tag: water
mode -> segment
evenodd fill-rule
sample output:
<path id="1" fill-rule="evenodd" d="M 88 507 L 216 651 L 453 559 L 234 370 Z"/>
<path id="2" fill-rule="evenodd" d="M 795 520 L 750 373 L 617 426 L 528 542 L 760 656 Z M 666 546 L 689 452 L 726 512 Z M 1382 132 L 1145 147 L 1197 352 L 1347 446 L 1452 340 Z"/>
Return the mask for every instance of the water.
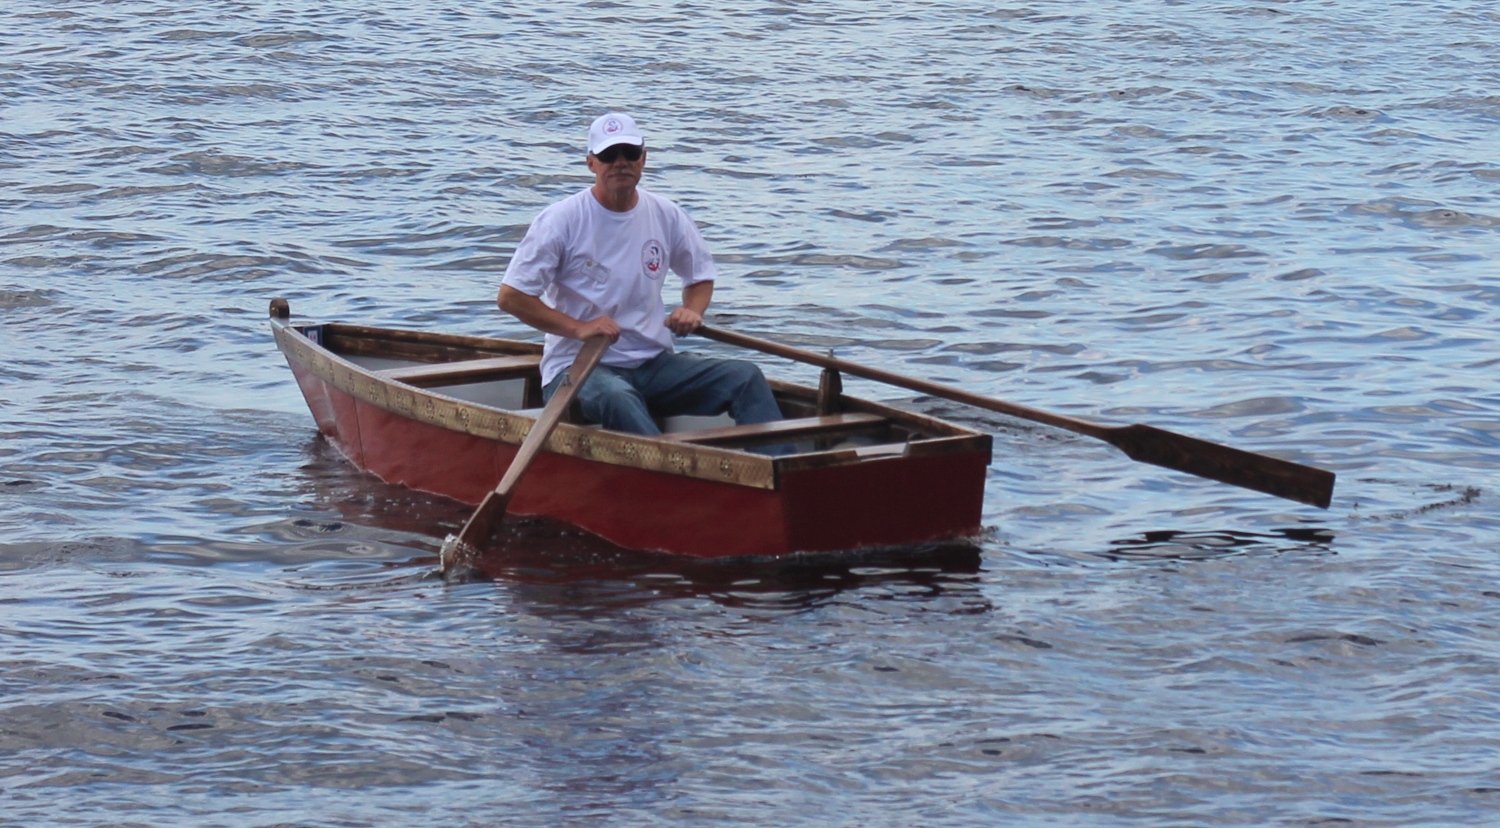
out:
<path id="1" fill-rule="evenodd" d="M 1500 231 L 1500 16 L 1489 3 L 1031 4 L 700 3 L 406 4 L 11 0 L 0 40 L 0 425 L 1 823 L 19 825 L 1119 825 L 1491 825 L 1500 800 L 1497 664 L 1500 429 L 1497 250 Z M 580 145 L 591 117 L 616 106 L 635 113 L 649 136 L 648 185 L 684 204 L 703 226 L 723 269 L 713 317 L 719 324 L 1079 418 L 1152 425 L 1336 470 L 1340 484 L 1326 512 L 1132 463 L 1100 442 L 851 381 L 850 390 L 995 429 L 982 539 L 861 559 L 713 566 L 630 555 L 545 522 L 512 526 L 515 555 L 495 581 L 448 585 L 430 577 L 438 544 L 466 509 L 359 475 L 319 438 L 263 323 L 269 298 L 285 295 L 299 317 L 529 337 L 492 307 L 500 271 L 535 211 L 588 182 Z M 812 377 L 767 358 L 777 376 Z"/>

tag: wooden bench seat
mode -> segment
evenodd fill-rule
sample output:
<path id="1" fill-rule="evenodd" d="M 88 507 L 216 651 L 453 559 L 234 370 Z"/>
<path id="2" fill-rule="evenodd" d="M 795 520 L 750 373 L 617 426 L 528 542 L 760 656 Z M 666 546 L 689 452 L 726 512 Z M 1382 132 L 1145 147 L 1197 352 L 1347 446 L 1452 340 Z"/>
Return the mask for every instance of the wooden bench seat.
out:
<path id="1" fill-rule="evenodd" d="M 662 434 L 660 438 L 679 442 L 711 444 L 715 443 L 766 442 L 797 439 L 831 432 L 875 429 L 889 422 L 885 417 L 863 413 L 843 413 L 821 416 L 780 420 L 763 424 L 730 426 Z"/>
<path id="2" fill-rule="evenodd" d="M 508 357 L 499 357 L 409 366 L 382 370 L 375 372 L 382 377 L 418 387 L 431 387 L 482 382 L 492 380 L 528 377 L 537 369 L 541 359 L 540 355 L 520 355 Z"/>

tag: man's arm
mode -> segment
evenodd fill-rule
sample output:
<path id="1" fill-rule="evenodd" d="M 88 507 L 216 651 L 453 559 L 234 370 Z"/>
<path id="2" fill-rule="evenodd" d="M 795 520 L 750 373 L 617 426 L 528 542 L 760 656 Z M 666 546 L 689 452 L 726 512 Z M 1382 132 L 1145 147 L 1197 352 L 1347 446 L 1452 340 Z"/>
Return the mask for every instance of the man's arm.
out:
<path id="1" fill-rule="evenodd" d="M 621 330 L 614 320 L 607 315 L 586 321 L 576 319 L 548 306 L 539 298 L 502 283 L 497 299 L 497 304 L 500 309 L 516 317 L 523 322 L 543 332 L 580 340 L 599 334 L 605 335 L 613 342 L 618 340 Z"/>
<path id="2" fill-rule="evenodd" d="M 694 332 L 703 324 L 703 316 L 711 301 L 714 283 L 711 279 L 684 286 L 682 293 L 682 305 L 671 312 L 665 324 L 675 335 L 684 336 Z"/>

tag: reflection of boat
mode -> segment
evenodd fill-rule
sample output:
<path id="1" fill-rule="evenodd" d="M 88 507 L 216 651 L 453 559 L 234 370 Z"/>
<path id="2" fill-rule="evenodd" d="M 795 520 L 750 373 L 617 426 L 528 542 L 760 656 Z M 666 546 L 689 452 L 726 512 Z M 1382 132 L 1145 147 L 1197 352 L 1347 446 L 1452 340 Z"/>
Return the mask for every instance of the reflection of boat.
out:
<path id="1" fill-rule="evenodd" d="M 786 420 L 754 427 L 678 417 L 659 438 L 627 434 L 574 423 L 560 423 L 509 504 L 511 512 L 552 517 L 580 527 L 623 547 L 708 558 L 849 550 L 971 536 L 978 532 L 990 445 L 989 435 L 839 393 L 838 376 L 827 371 L 819 389 L 772 381 Z M 293 324 L 285 301 L 274 300 L 270 311 L 273 331 L 322 433 L 358 467 L 405 486 L 476 504 L 495 486 L 531 426 L 539 404 L 539 345 L 517 341 L 335 324 Z"/>

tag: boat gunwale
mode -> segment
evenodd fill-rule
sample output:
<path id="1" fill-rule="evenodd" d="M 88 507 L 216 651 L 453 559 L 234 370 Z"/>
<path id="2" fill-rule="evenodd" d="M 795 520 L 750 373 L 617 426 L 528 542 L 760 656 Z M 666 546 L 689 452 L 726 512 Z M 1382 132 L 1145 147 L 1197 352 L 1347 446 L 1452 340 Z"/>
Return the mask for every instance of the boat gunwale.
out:
<path id="1" fill-rule="evenodd" d="M 521 355 L 541 353 L 541 345 L 515 340 L 333 323 L 296 322 L 272 316 L 271 322 L 278 346 L 286 358 L 342 392 L 381 409 L 421 423 L 500 442 L 520 445 L 536 420 L 534 415 L 449 397 L 435 388 L 418 387 L 386 377 L 334 352 L 325 341 L 314 341 L 304 332 L 317 327 L 327 336 L 404 343 L 434 350 L 440 355 Z M 778 490 L 782 476 L 790 472 L 875 461 L 853 449 L 833 449 L 776 457 L 739 450 L 605 430 L 595 427 L 561 422 L 545 444 L 546 451 L 587 460 L 761 489 Z M 866 412 L 887 418 L 895 425 L 926 434 L 942 434 L 905 443 L 906 450 L 895 458 L 990 450 L 991 436 L 952 423 L 851 396 L 839 395 L 841 410 Z M 772 379 L 773 390 L 803 403 L 817 398 L 817 389 Z"/>

